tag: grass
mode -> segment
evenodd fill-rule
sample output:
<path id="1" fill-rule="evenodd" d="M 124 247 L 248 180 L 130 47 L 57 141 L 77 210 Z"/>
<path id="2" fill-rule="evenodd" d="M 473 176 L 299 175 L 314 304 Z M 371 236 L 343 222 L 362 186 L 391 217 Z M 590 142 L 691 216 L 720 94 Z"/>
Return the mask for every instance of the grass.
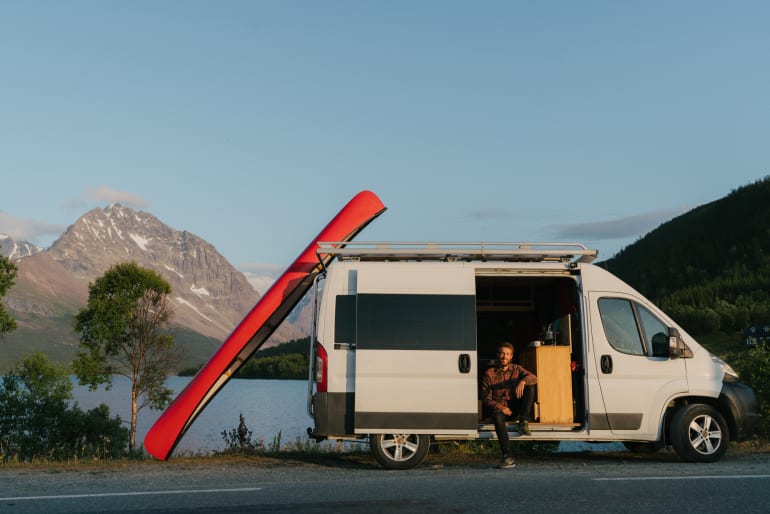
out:
<path id="1" fill-rule="evenodd" d="M 0 470 L 28 470 L 52 473 L 77 472 L 114 472 L 152 470 L 158 469 L 181 470 L 192 468 L 223 466 L 227 467 L 240 466 L 263 468 L 305 466 L 318 466 L 345 469 L 380 469 L 366 444 L 354 444 L 342 450 L 335 447 L 323 448 L 310 441 L 300 441 L 286 444 L 278 451 L 265 451 L 249 454 L 225 452 L 177 455 L 165 462 L 156 460 L 148 456 L 118 459 L 75 459 L 64 461 L 54 461 L 39 459 L 29 462 L 11 462 L 0 464 Z M 496 440 L 483 441 L 456 441 L 435 443 L 421 468 L 434 467 L 486 468 L 495 464 L 499 458 L 499 448 Z M 612 459 L 658 462 L 677 462 L 678 458 L 672 450 L 666 450 L 653 454 L 635 454 L 628 452 L 585 451 L 570 453 L 554 453 L 552 443 L 544 444 L 535 442 L 519 443 L 513 442 L 516 459 L 526 462 L 573 462 L 577 459 L 592 461 Z M 770 443 L 755 440 L 742 443 L 731 443 L 727 455 L 770 454 Z"/>

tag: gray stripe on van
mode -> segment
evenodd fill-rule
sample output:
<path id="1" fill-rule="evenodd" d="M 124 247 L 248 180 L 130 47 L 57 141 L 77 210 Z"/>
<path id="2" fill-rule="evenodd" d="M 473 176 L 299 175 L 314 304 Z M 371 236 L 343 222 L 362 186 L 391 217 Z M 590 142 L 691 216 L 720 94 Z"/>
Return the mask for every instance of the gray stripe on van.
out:
<path id="1" fill-rule="evenodd" d="M 641 426 L 643 414 L 639 413 L 609 413 L 607 414 L 591 414 L 589 418 L 589 422 L 591 430 L 638 430 Z"/>
<path id="2" fill-rule="evenodd" d="M 438 433 L 442 430 L 477 430 L 478 413 L 416 413 L 412 412 L 404 413 L 378 412 L 356 412 L 354 419 L 356 429 L 378 430 L 383 429 L 418 429 L 422 430 L 435 429 Z"/>
<path id="3" fill-rule="evenodd" d="M 639 413 L 607 413 L 611 430 L 638 430 L 641 426 L 643 414 Z"/>

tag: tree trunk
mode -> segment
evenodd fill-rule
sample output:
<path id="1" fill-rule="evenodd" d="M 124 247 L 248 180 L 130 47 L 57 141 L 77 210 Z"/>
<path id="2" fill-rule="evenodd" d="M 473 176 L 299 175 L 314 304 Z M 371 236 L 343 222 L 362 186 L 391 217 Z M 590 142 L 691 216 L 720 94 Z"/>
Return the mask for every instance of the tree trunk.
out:
<path id="1" fill-rule="evenodd" d="M 136 433 L 137 419 L 137 390 L 136 385 L 137 384 L 133 383 L 131 393 L 131 417 L 130 424 L 129 447 L 129 453 L 133 453 L 135 446 Z"/>

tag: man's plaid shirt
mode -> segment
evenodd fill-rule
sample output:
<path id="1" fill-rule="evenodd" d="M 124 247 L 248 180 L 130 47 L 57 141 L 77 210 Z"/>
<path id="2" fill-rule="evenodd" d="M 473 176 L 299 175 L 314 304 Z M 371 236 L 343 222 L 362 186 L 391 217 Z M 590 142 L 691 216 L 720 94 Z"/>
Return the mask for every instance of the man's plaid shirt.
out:
<path id="1" fill-rule="evenodd" d="M 533 385 L 537 383 L 537 378 L 534 374 L 517 364 L 511 363 L 504 369 L 497 367 L 492 367 L 487 370 L 482 380 L 481 393 L 482 391 L 482 402 L 484 406 L 492 410 L 501 410 L 508 405 L 513 395 L 518 382 L 523 379 L 527 385 Z"/>

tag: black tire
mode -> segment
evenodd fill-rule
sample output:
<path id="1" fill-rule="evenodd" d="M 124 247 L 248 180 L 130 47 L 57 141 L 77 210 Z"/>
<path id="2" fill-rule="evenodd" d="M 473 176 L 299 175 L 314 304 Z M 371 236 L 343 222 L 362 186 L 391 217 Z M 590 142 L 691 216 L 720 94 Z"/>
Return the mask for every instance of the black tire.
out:
<path id="1" fill-rule="evenodd" d="M 723 416 L 714 408 L 705 404 L 692 404 L 681 408 L 673 417 L 670 429 L 672 445 L 681 459 L 688 462 L 714 462 L 720 459 L 726 452 L 729 441 L 729 429 Z"/>
<path id="2" fill-rule="evenodd" d="M 371 450 L 378 463 L 387 469 L 411 469 L 422 463 L 428 452 L 430 444 L 430 436 L 422 434 L 373 434 L 370 439 Z"/>
<path id="3" fill-rule="evenodd" d="M 661 450 L 665 445 L 661 442 L 654 442 L 632 441 L 626 441 L 622 443 L 628 450 L 634 453 L 643 454 L 653 454 Z"/>

